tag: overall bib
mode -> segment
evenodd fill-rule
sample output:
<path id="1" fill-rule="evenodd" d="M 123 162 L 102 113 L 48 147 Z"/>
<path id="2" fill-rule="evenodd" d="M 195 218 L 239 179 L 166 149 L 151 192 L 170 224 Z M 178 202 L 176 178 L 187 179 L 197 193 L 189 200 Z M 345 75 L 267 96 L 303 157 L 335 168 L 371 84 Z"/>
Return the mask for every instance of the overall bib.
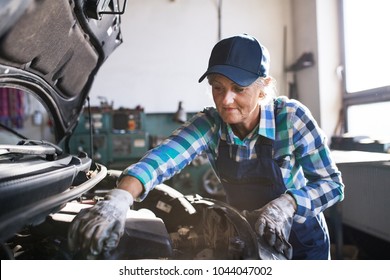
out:
<path id="1" fill-rule="evenodd" d="M 237 162 L 230 158 L 230 149 L 238 149 L 235 145 L 228 145 L 225 141 L 221 140 L 219 144 L 219 153 L 216 162 L 216 166 L 219 177 L 226 193 L 227 202 L 238 210 L 246 210 L 251 211 L 262 207 L 269 202 L 284 193 L 286 189 L 279 165 L 273 158 L 273 145 L 274 141 L 260 135 L 254 147 L 258 158 Z M 289 240 L 293 248 L 293 259 L 329 259 L 329 238 L 326 223 L 322 213 L 316 217 L 308 218 L 305 223 L 301 224 L 293 222 Z"/>

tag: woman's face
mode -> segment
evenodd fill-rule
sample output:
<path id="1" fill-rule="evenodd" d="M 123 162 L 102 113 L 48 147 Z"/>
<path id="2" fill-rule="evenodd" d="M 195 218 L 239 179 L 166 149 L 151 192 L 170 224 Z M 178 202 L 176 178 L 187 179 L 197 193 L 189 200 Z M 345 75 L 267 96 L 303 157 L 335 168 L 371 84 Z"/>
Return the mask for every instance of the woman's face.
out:
<path id="1" fill-rule="evenodd" d="M 224 76 L 216 74 L 210 76 L 209 80 L 210 86 L 211 84 L 213 98 L 217 109 L 223 121 L 231 125 L 249 130 L 248 133 L 259 123 L 259 114 L 260 110 L 259 103 L 259 98 L 262 94 L 260 86 L 256 83 L 251 84 L 250 86 L 244 87 L 238 85 Z"/>

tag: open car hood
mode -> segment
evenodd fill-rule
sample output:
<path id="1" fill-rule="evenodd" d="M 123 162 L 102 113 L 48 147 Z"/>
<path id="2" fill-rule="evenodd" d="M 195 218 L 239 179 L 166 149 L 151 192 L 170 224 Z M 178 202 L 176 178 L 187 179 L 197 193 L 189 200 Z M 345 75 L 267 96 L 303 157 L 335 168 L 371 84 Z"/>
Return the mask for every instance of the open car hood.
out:
<path id="1" fill-rule="evenodd" d="M 36 225 L 42 223 L 50 213 L 54 213 L 69 201 L 78 198 L 83 193 L 92 188 L 105 177 L 106 168 L 98 164 L 94 164 L 87 154 L 71 155 L 52 142 L 59 144 L 70 136 L 76 126 L 95 76 L 105 60 L 122 42 L 120 27 L 120 16 L 127 1 L 109 0 L 0 0 L 0 91 L 0 117 L 0 245 L 26 225 Z M 45 114 L 51 122 L 31 122 L 31 110 L 26 118 L 25 111 L 33 109 L 32 99 L 44 107 Z M 28 93 L 20 104 L 26 102 L 26 107 L 16 105 L 19 92 Z M 22 127 L 13 124 L 15 114 L 24 122 Z M 31 131 L 39 131 L 38 138 L 26 136 Z M 41 131 L 42 127 L 54 134 L 48 136 Z"/>
<path id="2" fill-rule="evenodd" d="M 50 113 L 55 127 L 55 136 L 57 143 L 72 133 L 87 97 L 96 73 L 106 59 L 122 42 L 120 27 L 120 13 L 119 1 L 79 0 L 2 0 L 0 8 L 0 87 L 11 87 L 28 91 L 36 94 Z M 103 10 L 108 14 L 102 15 Z"/>

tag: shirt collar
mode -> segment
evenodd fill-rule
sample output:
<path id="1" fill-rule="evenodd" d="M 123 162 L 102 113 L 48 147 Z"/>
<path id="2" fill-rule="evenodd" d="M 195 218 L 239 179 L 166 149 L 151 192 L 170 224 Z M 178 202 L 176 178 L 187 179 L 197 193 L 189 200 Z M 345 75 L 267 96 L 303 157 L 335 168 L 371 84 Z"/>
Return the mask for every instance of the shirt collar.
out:
<path id="1" fill-rule="evenodd" d="M 226 124 L 226 135 L 224 135 L 225 139 L 222 138 L 222 140 L 225 140 L 229 143 L 233 143 L 236 145 L 245 145 L 249 142 L 254 138 L 258 130 L 258 126 L 257 126 L 242 140 L 234 134 L 234 133 L 230 125 L 228 124 Z"/>
<path id="2" fill-rule="evenodd" d="M 271 99 L 267 102 L 260 102 L 260 120 L 258 134 L 273 140 L 275 140 L 275 131 L 276 129 L 275 124 L 274 103 L 273 99 Z"/>
<path id="3" fill-rule="evenodd" d="M 260 121 L 258 127 L 253 130 L 257 130 L 258 134 L 273 140 L 275 140 L 275 128 L 274 105 L 274 101 L 275 100 L 271 99 L 267 102 L 260 102 L 259 105 L 261 109 L 260 112 Z M 243 140 L 242 140 L 235 136 L 230 125 L 225 123 L 224 122 L 225 128 L 223 131 L 227 132 L 221 134 L 221 139 L 227 141 L 228 143 L 232 143 L 240 145 L 243 145 L 246 140 L 253 138 L 253 131 Z"/>

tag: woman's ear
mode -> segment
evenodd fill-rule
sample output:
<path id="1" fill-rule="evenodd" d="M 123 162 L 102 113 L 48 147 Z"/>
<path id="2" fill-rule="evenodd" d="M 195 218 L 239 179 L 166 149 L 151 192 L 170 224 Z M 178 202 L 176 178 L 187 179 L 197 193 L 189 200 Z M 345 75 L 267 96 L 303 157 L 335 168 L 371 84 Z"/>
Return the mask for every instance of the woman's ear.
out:
<path id="1" fill-rule="evenodd" d="M 272 78 L 269 76 L 265 78 L 260 79 L 262 80 L 261 81 L 259 89 L 259 98 L 261 99 L 265 98 L 266 94 L 266 90 L 265 92 L 266 87 L 270 86 L 271 82 L 272 82 Z"/>
<path id="2" fill-rule="evenodd" d="M 266 96 L 266 95 L 262 89 L 260 89 L 259 94 L 259 98 L 262 99 Z"/>
<path id="3" fill-rule="evenodd" d="M 271 82 L 272 78 L 269 76 L 265 78 L 263 78 L 263 82 L 264 86 L 269 86 Z"/>

